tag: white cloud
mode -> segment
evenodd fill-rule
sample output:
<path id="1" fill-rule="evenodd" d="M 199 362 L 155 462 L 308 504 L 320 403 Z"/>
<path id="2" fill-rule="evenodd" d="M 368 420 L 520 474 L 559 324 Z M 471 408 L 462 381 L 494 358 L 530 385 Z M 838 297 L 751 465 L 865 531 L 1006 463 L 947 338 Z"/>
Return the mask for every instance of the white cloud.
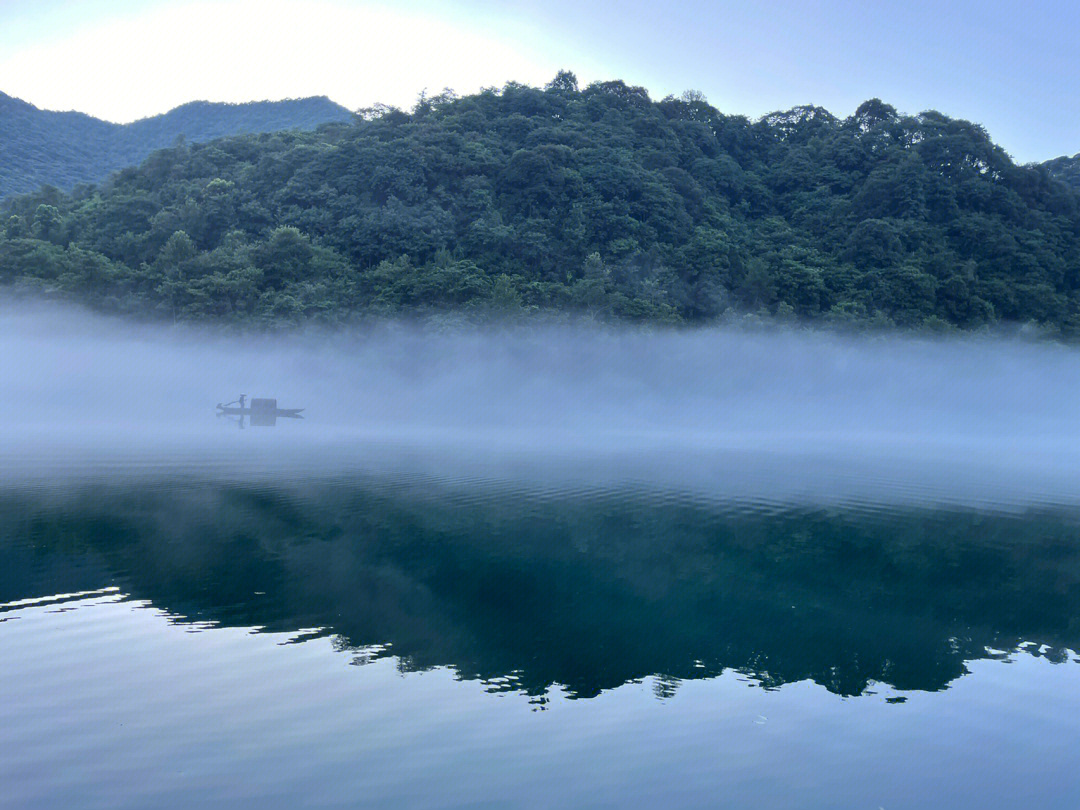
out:
<path id="1" fill-rule="evenodd" d="M 538 84 L 548 80 L 561 65 L 548 47 L 537 50 L 488 32 L 474 20 L 467 26 L 429 13 L 410 12 L 375 3 L 348 3 L 337 0 L 234 0 L 211 2 L 202 1 L 152 7 L 85 26 L 60 38 L 26 45 L 0 57 L 2 90 L 47 109 L 76 109 L 119 122 L 162 112 L 192 99 L 234 102 L 325 94 L 353 109 L 379 101 L 409 107 L 423 88 L 437 92 L 447 85 L 462 93 L 512 80 Z"/>

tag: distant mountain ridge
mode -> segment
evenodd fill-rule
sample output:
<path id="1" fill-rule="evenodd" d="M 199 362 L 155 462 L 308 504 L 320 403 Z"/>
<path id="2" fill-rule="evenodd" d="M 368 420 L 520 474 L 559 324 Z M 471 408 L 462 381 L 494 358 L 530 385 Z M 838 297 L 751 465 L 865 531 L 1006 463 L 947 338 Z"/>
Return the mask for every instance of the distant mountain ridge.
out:
<path id="1" fill-rule="evenodd" d="M 97 183 L 119 169 L 139 163 L 156 150 L 172 146 L 180 135 L 190 142 L 203 142 L 225 136 L 294 129 L 311 130 L 322 124 L 350 120 L 351 112 L 324 96 L 299 99 L 232 104 L 197 101 L 179 106 L 164 114 L 125 124 L 110 123 L 79 112 L 44 111 L 25 101 L 0 93 L 0 198 L 19 193 L 31 192 L 47 184 L 66 191 L 81 183 Z"/>

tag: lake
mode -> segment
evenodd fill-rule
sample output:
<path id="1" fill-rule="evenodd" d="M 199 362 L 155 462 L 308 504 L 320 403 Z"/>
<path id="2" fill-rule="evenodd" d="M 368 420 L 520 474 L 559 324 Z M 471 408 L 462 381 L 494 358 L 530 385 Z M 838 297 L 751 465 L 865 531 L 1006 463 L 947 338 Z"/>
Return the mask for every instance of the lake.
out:
<path id="1" fill-rule="evenodd" d="M 85 458 L 9 455 L 0 506 L 0 773 L 5 807 L 669 807 L 1075 807 L 1080 726 L 1080 506 L 1066 497 L 989 502 L 1008 487 L 985 468 L 966 467 L 972 488 L 943 501 L 930 473 L 945 462 L 893 464 L 871 476 L 844 454 L 632 451 L 580 456 L 378 443 L 313 451 L 274 432 L 224 430 L 211 462 L 172 450 Z"/>
<path id="2" fill-rule="evenodd" d="M 466 807 L 1075 808 L 1080 784 L 1080 433 L 1076 426 L 1080 368 L 1074 349 L 983 337 L 945 340 L 712 330 L 647 332 L 545 328 L 436 335 L 399 326 L 366 335 L 216 336 L 95 319 L 69 310 L 0 310 L 0 807 L 9 808 Z M 215 415 L 214 404 L 245 392 L 306 411 L 270 426 Z"/>

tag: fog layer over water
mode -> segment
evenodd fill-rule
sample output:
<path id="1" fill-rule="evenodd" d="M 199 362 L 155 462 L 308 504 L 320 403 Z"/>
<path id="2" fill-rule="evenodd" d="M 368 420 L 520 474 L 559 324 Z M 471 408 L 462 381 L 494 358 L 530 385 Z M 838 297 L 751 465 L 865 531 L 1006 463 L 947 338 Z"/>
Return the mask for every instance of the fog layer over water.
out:
<path id="1" fill-rule="evenodd" d="M 750 498 L 875 498 L 1018 504 L 1033 500 L 1068 501 L 1080 458 L 1076 420 L 1080 383 L 1080 355 L 1070 347 L 977 337 L 941 339 L 708 329 L 669 331 L 547 326 L 487 328 L 439 333 L 393 323 L 361 333 L 302 336 L 235 335 L 210 337 L 184 328 L 133 326 L 70 309 L 11 306 L 0 309 L 0 442 L 20 461 L 19 478 L 114 458 L 155 462 L 173 458 L 202 469 L 237 469 L 247 474 L 408 468 L 460 478 L 645 482 L 657 486 Z M 304 419 L 239 430 L 236 421 L 215 416 L 214 405 L 240 395 L 276 398 L 280 407 L 303 407 Z"/>

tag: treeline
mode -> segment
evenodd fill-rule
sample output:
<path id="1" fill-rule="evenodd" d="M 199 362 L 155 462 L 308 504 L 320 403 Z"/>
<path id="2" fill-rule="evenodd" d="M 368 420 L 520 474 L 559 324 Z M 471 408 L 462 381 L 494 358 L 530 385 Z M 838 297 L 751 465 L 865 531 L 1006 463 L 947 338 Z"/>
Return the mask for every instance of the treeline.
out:
<path id="1" fill-rule="evenodd" d="M 1052 176 L 1071 186 L 1075 190 L 1080 191 L 1080 153 L 1071 157 L 1063 156 L 1047 161 L 1043 164 Z"/>
<path id="2" fill-rule="evenodd" d="M 0 93 L 0 199 L 13 194 L 33 191 L 46 184 L 69 190 L 79 183 L 98 183 L 116 170 L 139 163 L 156 150 L 172 146 L 180 136 L 192 142 L 203 142 L 224 136 L 293 129 L 312 129 L 330 121 L 347 121 L 352 117 L 349 111 L 324 97 L 281 101 L 234 104 L 194 102 L 176 108 L 167 113 L 122 125 L 111 123 L 77 112 L 57 112 L 41 110 L 25 102 Z"/>
<path id="3" fill-rule="evenodd" d="M 583 88 L 565 71 L 542 90 L 516 84 L 457 99 L 451 92 L 421 99 L 410 113 L 386 106 L 363 111 L 352 124 L 179 145 L 115 175 L 100 188 L 82 187 L 67 195 L 50 188 L 8 201 L 0 223 L 0 283 L 45 294 L 73 297 L 103 310 L 176 319 L 251 323 L 338 322 L 374 316 L 552 312 L 655 322 L 705 322 L 741 313 L 922 328 L 976 328 L 1001 322 L 1032 322 L 1067 337 L 1080 333 L 1080 195 L 1039 166 L 1017 166 L 981 127 L 934 112 L 905 116 L 875 98 L 843 120 L 816 106 L 800 107 L 755 121 L 720 113 L 695 92 L 653 102 L 644 90 L 614 80 Z"/>

